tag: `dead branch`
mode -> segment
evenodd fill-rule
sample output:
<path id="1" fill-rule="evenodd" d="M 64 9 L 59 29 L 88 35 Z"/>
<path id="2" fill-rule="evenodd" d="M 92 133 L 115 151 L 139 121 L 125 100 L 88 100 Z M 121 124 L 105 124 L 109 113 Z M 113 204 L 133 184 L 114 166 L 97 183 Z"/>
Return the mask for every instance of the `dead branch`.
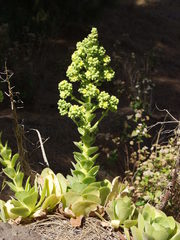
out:
<path id="1" fill-rule="evenodd" d="M 5 79 L 6 84 L 7 82 L 8 88 L 8 94 L 10 101 L 12 113 L 14 125 L 14 130 L 17 144 L 19 156 L 19 158 L 22 170 L 24 172 L 25 176 L 31 176 L 31 170 L 30 166 L 28 162 L 28 158 L 27 153 L 24 148 L 24 132 L 23 128 L 18 122 L 18 118 L 17 114 L 16 109 L 13 92 L 12 89 L 13 89 L 11 86 L 10 79 L 13 75 L 13 73 L 11 73 L 8 71 L 6 63 L 5 64 L 5 73 L 4 71 Z"/>

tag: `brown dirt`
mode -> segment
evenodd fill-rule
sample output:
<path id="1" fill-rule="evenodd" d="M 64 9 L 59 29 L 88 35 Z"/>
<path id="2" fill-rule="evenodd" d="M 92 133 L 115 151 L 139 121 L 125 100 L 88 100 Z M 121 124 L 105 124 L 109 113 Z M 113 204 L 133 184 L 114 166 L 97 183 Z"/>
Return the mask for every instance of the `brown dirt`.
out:
<path id="1" fill-rule="evenodd" d="M 58 216 L 53 216 L 48 219 L 31 224 L 30 225 L 30 231 L 34 232 L 34 231 L 40 234 L 43 240 L 48 240 L 52 239 L 57 240 L 72 240 L 70 239 L 79 240 L 85 240 L 83 239 L 92 240 L 119 240 L 119 233 L 117 232 L 112 231 L 111 227 L 105 228 L 101 226 L 101 221 L 95 218 L 86 218 L 84 222 L 82 227 L 78 228 L 72 227 L 67 219 L 62 219 Z"/>
<path id="2" fill-rule="evenodd" d="M 87 218 L 83 221 L 82 226 L 77 228 L 71 226 L 69 220 L 60 215 L 49 215 L 46 219 L 40 220 L 26 225 L 22 225 L 8 224 L 0 223 L 0 240 L 40 240 L 52 240 L 50 239 L 59 240 L 72 240 L 70 239 L 79 240 L 120 240 L 120 232 L 115 232 L 109 227 L 102 227 L 101 221 L 95 218 Z"/>

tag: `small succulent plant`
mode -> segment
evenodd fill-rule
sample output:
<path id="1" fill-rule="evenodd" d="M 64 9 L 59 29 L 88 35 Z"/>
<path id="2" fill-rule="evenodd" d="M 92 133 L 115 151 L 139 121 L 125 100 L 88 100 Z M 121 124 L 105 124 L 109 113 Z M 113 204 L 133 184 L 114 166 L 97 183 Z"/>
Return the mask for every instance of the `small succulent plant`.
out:
<path id="1" fill-rule="evenodd" d="M 5 222 L 10 219 L 14 219 L 20 216 L 23 218 L 30 217 L 36 217 L 40 215 L 44 212 L 50 211 L 54 209 L 56 205 L 61 201 L 62 195 L 66 192 L 67 188 L 67 182 L 65 178 L 60 173 L 56 175 L 49 168 L 45 168 L 42 172 L 40 176 L 36 177 L 33 187 L 30 183 L 30 179 L 29 177 L 23 185 L 24 179 L 24 174 L 20 169 L 20 165 L 18 161 L 19 154 L 12 155 L 12 151 L 7 144 L 3 145 L 0 138 L 0 161 L 4 168 L 3 169 L 4 174 L 11 180 L 6 182 L 14 193 L 14 197 L 6 202 L 0 200 L 0 216 L 1 220 Z"/>
<path id="2" fill-rule="evenodd" d="M 106 209 L 106 211 L 111 221 L 111 226 L 116 229 L 117 228 L 122 227 L 124 228 L 128 228 L 137 224 L 136 215 L 136 208 L 134 204 L 132 203 L 131 198 L 130 198 L 127 196 L 121 196 L 117 198 L 112 200 Z"/>
<path id="3" fill-rule="evenodd" d="M 131 227 L 131 229 L 132 235 L 134 240 L 145 240 L 143 239 L 150 240 L 179 240 L 180 238 L 180 224 L 176 222 L 173 218 L 174 217 L 167 217 L 164 213 L 148 204 L 146 204 L 143 209 L 141 214 L 139 212 L 138 218 L 138 222 L 137 226 L 135 226 Z"/>

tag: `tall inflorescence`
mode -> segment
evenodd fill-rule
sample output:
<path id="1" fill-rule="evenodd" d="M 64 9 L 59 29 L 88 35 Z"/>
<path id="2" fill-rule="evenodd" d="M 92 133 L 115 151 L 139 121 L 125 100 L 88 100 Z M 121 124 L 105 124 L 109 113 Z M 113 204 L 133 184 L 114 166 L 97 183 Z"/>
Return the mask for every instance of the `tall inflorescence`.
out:
<path id="1" fill-rule="evenodd" d="M 71 170 L 72 176 L 69 176 L 69 181 L 71 185 L 74 182 L 78 182 L 86 184 L 90 184 L 96 180 L 96 175 L 99 169 L 99 166 L 93 166 L 98 156 L 98 147 L 94 146 L 93 145 L 95 141 L 99 123 L 109 111 L 116 111 L 119 100 L 114 96 L 109 95 L 109 93 L 99 90 L 104 81 L 110 82 L 114 76 L 114 72 L 110 66 L 110 58 L 103 47 L 99 45 L 98 38 L 98 33 L 96 28 L 92 28 L 91 33 L 81 42 L 77 43 L 76 50 L 72 55 L 72 62 L 68 68 L 66 73 L 69 80 L 64 80 L 59 83 L 60 100 L 58 102 L 58 108 L 61 116 L 68 115 L 73 121 L 77 126 L 81 140 L 73 143 L 79 148 L 80 152 L 74 152 L 74 156 L 76 163 L 75 165 L 73 162 L 74 170 Z M 101 114 L 100 118 L 97 118 L 96 113 L 97 110 L 101 110 Z"/>

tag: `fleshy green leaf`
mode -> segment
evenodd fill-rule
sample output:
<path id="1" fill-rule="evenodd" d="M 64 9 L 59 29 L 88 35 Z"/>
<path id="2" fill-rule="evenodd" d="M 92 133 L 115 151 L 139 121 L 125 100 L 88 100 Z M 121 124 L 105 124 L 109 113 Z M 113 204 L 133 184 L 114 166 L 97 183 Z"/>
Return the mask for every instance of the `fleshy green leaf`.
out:
<path id="1" fill-rule="evenodd" d="M 100 200 L 99 196 L 92 194 L 83 194 L 82 197 L 87 200 L 90 201 L 97 203 L 97 204 L 101 204 L 101 198 Z"/>
<path id="2" fill-rule="evenodd" d="M 29 182 L 30 182 L 30 176 L 29 176 L 26 181 L 25 187 L 25 191 L 29 191 L 30 190 L 31 186 Z"/>
<path id="3" fill-rule="evenodd" d="M 73 152 L 74 158 L 77 159 L 79 160 L 77 161 L 81 161 L 86 160 L 86 159 L 83 154 L 82 154 L 78 152 Z"/>
<path id="4" fill-rule="evenodd" d="M 121 191 L 120 190 L 121 188 L 124 189 L 120 186 L 124 186 L 120 181 L 120 177 L 118 176 L 113 179 L 113 180 L 111 189 L 109 194 L 106 200 L 105 205 L 106 205 L 111 201 L 116 198 Z"/>
<path id="5" fill-rule="evenodd" d="M 88 177 L 84 178 L 82 182 L 85 184 L 90 184 L 94 182 L 95 182 L 96 178 L 95 180 L 95 177 Z"/>
<path id="6" fill-rule="evenodd" d="M 2 200 L 0 200 L 0 218 L 4 223 L 7 222 L 7 217 L 5 211 L 5 202 Z"/>
<path id="7" fill-rule="evenodd" d="M 85 133 L 85 130 L 84 129 L 79 127 L 78 130 L 79 134 L 80 133 L 83 137 Z"/>
<path id="8" fill-rule="evenodd" d="M 54 194 L 51 195 L 45 199 L 45 200 L 42 205 L 41 209 L 43 210 L 47 210 L 49 211 L 54 209 L 56 205 L 60 202 L 61 198 L 62 197 L 58 197 Z"/>
<path id="9" fill-rule="evenodd" d="M 125 228 L 129 228 L 133 226 L 136 226 L 137 224 L 137 220 L 125 220 L 123 225 L 124 225 Z"/>
<path id="10" fill-rule="evenodd" d="M 102 186 L 99 190 L 100 192 L 101 204 L 104 205 L 108 195 L 110 192 L 110 191 L 109 187 L 105 186 L 103 188 Z"/>
<path id="11" fill-rule="evenodd" d="M 84 160 L 80 162 L 82 163 L 81 164 L 83 168 L 87 170 L 91 169 L 94 164 L 94 162 L 89 160 Z"/>
<path id="12" fill-rule="evenodd" d="M 88 148 L 87 153 L 89 157 L 91 155 L 98 151 L 99 148 L 95 146 L 96 147 L 92 147 Z"/>
<path id="13" fill-rule="evenodd" d="M 79 194 L 75 192 L 66 192 L 68 193 L 64 194 L 63 198 L 65 199 L 65 206 L 68 207 L 72 205 L 72 204 L 76 202 L 83 201 L 83 197 Z"/>
<path id="14" fill-rule="evenodd" d="M 170 240 L 179 240 L 180 238 L 180 231 L 174 235 Z"/>
<path id="15" fill-rule="evenodd" d="M 11 162 L 11 167 L 14 168 L 17 161 L 19 157 L 19 154 L 17 153 L 14 155 L 13 156 Z"/>
<path id="16" fill-rule="evenodd" d="M 75 145 L 76 146 L 80 149 L 81 152 L 83 148 L 82 146 L 82 142 L 73 142 Z"/>
<path id="17" fill-rule="evenodd" d="M 17 173 L 14 179 L 15 183 L 16 183 L 17 187 L 22 187 L 23 180 L 24 176 L 24 173 L 23 172 L 19 172 L 18 175 Z"/>
<path id="18" fill-rule="evenodd" d="M 132 235 L 134 240 L 146 240 L 144 239 L 143 238 L 142 232 L 136 227 L 135 226 L 131 227 L 131 229 Z"/>
<path id="19" fill-rule="evenodd" d="M 92 176 L 96 176 L 96 175 L 99 170 L 99 166 L 95 166 L 92 168 L 91 169 L 88 173 L 88 175 Z"/>
<path id="20" fill-rule="evenodd" d="M 98 204 L 92 201 L 84 200 L 80 201 L 78 201 L 73 204 L 72 206 L 72 210 L 73 212 L 77 217 L 82 215 L 83 216 L 88 216 L 91 211 L 95 211 L 97 207 Z"/>
<path id="21" fill-rule="evenodd" d="M 25 197 L 23 201 L 31 212 L 35 210 L 35 206 L 37 202 L 38 198 L 38 192 L 34 192 L 28 196 L 26 198 Z"/>
<path id="22" fill-rule="evenodd" d="M 88 158 L 93 162 L 95 162 L 99 155 L 99 153 L 98 153 L 93 156 L 94 157 Z"/>
<path id="23" fill-rule="evenodd" d="M 11 179 L 13 179 L 15 177 L 16 173 L 14 169 L 12 168 L 5 167 L 7 168 L 3 169 L 3 172 Z"/>
<path id="24" fill-rule="evenodd" d="M 30 212 L 28 208 L 21 206 L 23 207 L 16 207 L 11 209 L 10 211 L 14 214 L 15 214 L 19 216 L 21 216 L 25 218 L 29 216 L 30 214 Z"/>
<path id="25" fill-rule="evenodd" d="M 126 196 L 122 198 L 118 198 L 115 206 L 115 213 L 117 216 L 117 217 L 121 222 L 122 223 L 127 219 L 128 219 L 131 214 L 133 209 L 131 199 Z"/>
<path id="26" fill-rule="evenodd" d="M 61 190 L 62 195 L 63 194 L 66 193 L 67 189 L 67 181 L 65 177 L 60 173 L 57 174 L 57 179 L 58 179 Z"/>
<path id="27" fill-rule="evenodd" d="M 85 178 L 85 174 L 81 171 L 77 170 L 72 170 L 72 174 L 74 177 L 74 175 L 81 181 Z"/>

